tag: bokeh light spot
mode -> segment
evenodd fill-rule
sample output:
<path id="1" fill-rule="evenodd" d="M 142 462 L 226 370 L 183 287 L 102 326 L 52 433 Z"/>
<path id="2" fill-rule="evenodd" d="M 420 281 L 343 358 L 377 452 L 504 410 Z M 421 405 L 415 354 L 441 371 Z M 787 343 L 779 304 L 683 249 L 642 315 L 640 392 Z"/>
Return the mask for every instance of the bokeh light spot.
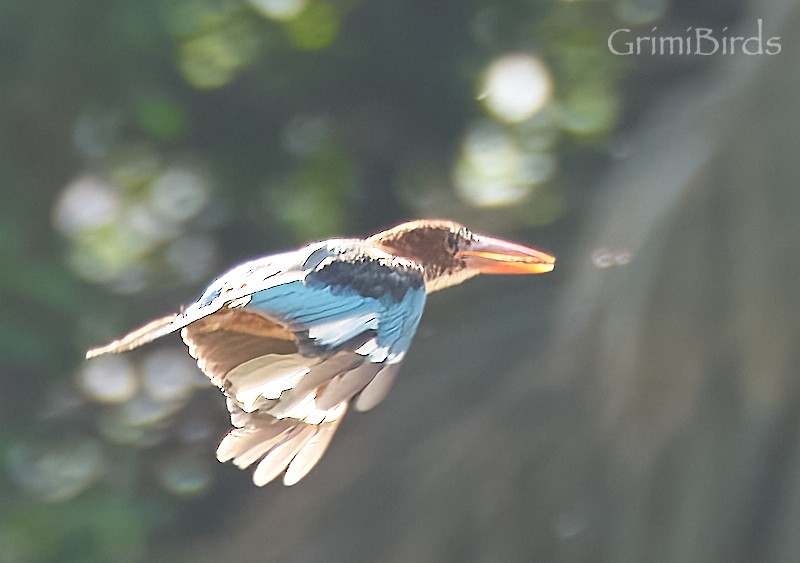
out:
<path id="1" fill-rule="evenodd" d="M 94 401 L 106 403 L 122 403 L 129 400 L 136 394 L 139 384 L 135 368 L 127 358 L 114 355 L 105 355 L 84 364 L 78 378 L 79 387 L 86 397 Z"/>
<path id="2" fill-rule="evenodd" d="M 196 365 L 184 351 L 169 349 L 155 350 L 147 355 L 142 364 L 143 386 L 146 392 L 154 399 L 165 402 L 183 400 L 195 387 L 195 382 L 200 376 Z"/>
<path id="3" fill-rule="evenodd" d="M 140 189 L 152 180 L 158 173 L 162 165 L 159 153 L 151 146 L 147 144 L 133 144 L 122 147 L 111 156 L 108 163 L 111 170 L 111 175 L 116 185 L 127 191 L 134 191 Z"/>
<path id="4" fill-rule="evenodd" d="M 632 258 L 632 253 L 626 249 L 619 249 L 613 250 L 605 247 L 601 247 L 592 252 L 592 261 L 595 266 L 600 269 L 604 269 L 614 266 L 621 266 L 629 264 Z"/>
<path id="5" fill-rule="evenodd" d="M 115 187 L 94 176 L 81 176 L 73 181 L 64 188 L 54 208 L 54 222 L 57 229 L 67 235 L 73 235 L 82 231 L 94 229 L 107 225 L 116 220 L 120 211 L 120 205 L 119 196 Z"/>
<path id="6" fill-rule="evenodd" d="M 519 123 L 529 118 L 542 109 L 552 97 L 553 86 L 550 74 L 546 66 L 539 58 L 529 54 L 513 54 L 504 56 L 493 61 L 485 73 L 484 90 L 480 97 L 491 114 L 500 120 L 510 123 Z"/>
<path id="7" fill-rule="evenodd" d="M 548 179 L 556 168 L 555 159 L 549 152 L 533 152 L 523 153 L 514 138 L 498 124 L 485 121 L 473 126 L 464 139 L 461 154 L 453 170 L 453 178 L 457 191 L 464 201 L 475 207 L 495 207 L 510 206 L 520 202 L 529 196 L 535 187 Z"/>
<path id="8" fill-rule="evenodd" d="M 129 401 L 120 406 L 120 411 L 121 419 L 124 424 L 131 426 L 147 426 L 159 422 L 177 410 L 181 405 L 172 401 L 160 401 L 153 398 L 146 394 L 139 394 Z"/>
<path id="9" fill-rule="evenodd" d="M 267 18 L 279 21 L 287 21 L 292 19 L 299 15 L 307 5 L 308 0 L 249 0 L 250 3 L 256 10 Z"/>
<path id="10" fill-rule="evenodd" d="M 158 244 L 177 235 L 177 230 L 174 225 L 164 221 L 154 213 L 152 209 L 143 202 L 131 203 L 126 209 L 117 230 L 128 239 L 122 243 L 133 255 L 139 256 L 145 253 Z"/>
<path id="11" fill-rule="evenodd" d="M 259 33 L 253 22 L 242 18 L 238 18 L 227 21 L 209 32 L 184 41 L 181 45 L 179 53 L 179 68 L 189 84 L 199 89 L 211 89 L 223 86 L 231 81 L 238 70 L 250 62 L 258 51 L 261 40 Z"/>
<path id="12" fill-rule="evenodd" d="M 666 0 L 616 0 L 614 7 L 614 12 L 620 19 L 627 24 L 635 26 L 647 25 L 655 22 L 661 19 L 665 16 L 667 9 L 667 4 Z"/>
<path id="13" fill-rule="evenodd" d="M 285 28 L 294 47 L 301 50 L 318 50 L 326 47 L 333 43 L 337 37 L 339 29 L 339 17 L 333 6 L 324 2 L 319 2 L 310 5 L 298 15 L 285 23 Z"/>
<path id="14" fill-rule="evenodd" d="M 603 247 L 595 250 L 592 254 L 592 261 L 595 267 L 602 269 L 610 267 L 614 264 L 613 252 L 607 248 Z"/>
<path id="15" fill-rule="evenodd" d="M 208 465 L 186 455 L 185 457 L 176 457 L 165 462 L 160 469 L 159 475 L 164 488 L 174 494 L 189 496 L 199 494 L 208 488 L 212 481 L 212 475 Z"/>
<path id="16" fill-rule="evenodd" d="M 180 52 L 180 69 L 186 80 L 193 86 L 200 89 L 211 89 L 225 85 L 231 80 L 238 65 L 236 58 L 229 47 L 217 36 L 212 35 L 200 37 L 182 44 Z"/>
<path id="17" fill-rule="evenodd" d="M 184 221 L 196 215 L 201 211 L 208 201 L 210 190 L 208 183 L 204 177 L 189 168 L 169 168 L 155 180 L 150 187 L 150 202 L 154 210 L 162 217 L 176 221 Z"/>
<path id="18" fill-rule="evenodd" d="M 102 413 L 96 420 L 98 430 L 104 440 L 111 444 L 134 445 L 139 446 L 143 445 L 152 439 L 150 435 L 153 429 L 141 426 L 133 426 L 127 423 L 119 411 Z"/>
<path id="19" fill-rule="evenodd" d="M 8 450 L 7 460 L 9 472 L 13 480 L 41 501 L 50 502 L 64 501 L 76 496 L 97 480 L 103 472 L 104 460 L 100 446 L 95 441 L 88 439 L 69 439 L 53 445 L 23 445 L 13 446 Z"/>
<path id="20" fill-rule="evenodd" d="M 631 252 L 626 250 L 617 250 L 614 255 L 614 260 L 617 265 L 625 265 L 629 264 L 632 258 Z"/>
<path id="21" fill-rule="evenodd" d="M 587 88 L 578 90 L 569 95 L 562 101 L 560 115 L 562 127 L 566 130 L 579 135 L 587 135 L 603 133 L 611 129 L 616 122 L 618 111 L 618 105 L 617 100 L 613 93 L 602 88 Z"/>

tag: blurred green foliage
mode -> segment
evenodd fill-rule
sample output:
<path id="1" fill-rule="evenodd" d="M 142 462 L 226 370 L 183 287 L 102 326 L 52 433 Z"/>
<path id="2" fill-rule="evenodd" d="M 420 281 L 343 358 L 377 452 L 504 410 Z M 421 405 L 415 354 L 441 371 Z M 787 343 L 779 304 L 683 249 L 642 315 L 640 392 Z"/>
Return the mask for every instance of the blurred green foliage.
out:
<path id="1" fill-rule="evenodd" d="M 616 124 L 623 104 L 618 87 L 622 63 L 607 53 L 606 36 L 630 10 L 645 20 L 635 2 L 490 1 L 454 2 L 407 1 L 239 0 L 74 0 L 70 2 L 0 2 L 0 242 L 2 311 L 0 318 L 0 374 L 8 391 L 0 397 L 0 457 L 7 477 L 0 484 L 0 559 L 11 561 L 135 561 L 145 559 L 150 541 L 176 526 L 177 515 L 192 509 L 177 497 L 214 494 L 213 441 L 226 420 L 216 397 L 184 395 L 168 409 L 146 389 L 147 360 L 132 360 L 130 394 L 107 395 L 92 395 L 82 351 L 182 302 L 221 269 L 242 259 L 319 237 L 365 233 L 410 216 L 444 216 L 511 227 L 549 225 L 570 214 L 570 188 L 559 173 L 559 162 L 570 162 L 569 174 L 594 173 L 605 158 L 603 140 Z M 487 90 L 484 73 L 492 62 L 512 53 L 542 61 L 551 96 L 521 121 L 503 121 L 480 101 Z M 96 467 L 73 467 L 62 441 L 96 452 Z M 178 457 L 173 465 L 156 463 L 166 450 Z M 199 449 L 208 465 L 191 463 Z"/>

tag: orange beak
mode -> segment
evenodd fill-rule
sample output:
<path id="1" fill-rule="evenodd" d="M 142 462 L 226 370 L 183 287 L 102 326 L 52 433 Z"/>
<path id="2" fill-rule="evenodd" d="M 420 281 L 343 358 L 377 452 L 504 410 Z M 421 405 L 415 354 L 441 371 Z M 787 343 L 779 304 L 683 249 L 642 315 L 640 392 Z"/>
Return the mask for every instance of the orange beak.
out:
<path id="1" fill-rule="evenodd" d="M 536 249 L 510 242 L 481 235 L 473 235 L 473 241 L 469 248 L 464 250 L 460 254 L 470 268 L 477 270 L 481 273 L 494 274 L 540 274 L 552 271 L 555 266 L 555 257 Z"/>

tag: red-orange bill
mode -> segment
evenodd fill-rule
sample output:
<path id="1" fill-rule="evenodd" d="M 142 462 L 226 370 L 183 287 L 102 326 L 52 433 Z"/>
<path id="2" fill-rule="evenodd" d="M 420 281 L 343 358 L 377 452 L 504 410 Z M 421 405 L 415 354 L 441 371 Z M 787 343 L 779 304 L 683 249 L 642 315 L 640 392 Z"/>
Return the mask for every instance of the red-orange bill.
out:
<path id="1" fill-rule="evenodd" d="M 514 243 L 481 235 L 473 235 L 473 241 L 469 248 L 462 250 L 461 255 L 470 267 L 476 269 L 482 273 L 497 274 L 538 274 L 553 271 L 555 264 L 555 257 L 539 250 Z"/>

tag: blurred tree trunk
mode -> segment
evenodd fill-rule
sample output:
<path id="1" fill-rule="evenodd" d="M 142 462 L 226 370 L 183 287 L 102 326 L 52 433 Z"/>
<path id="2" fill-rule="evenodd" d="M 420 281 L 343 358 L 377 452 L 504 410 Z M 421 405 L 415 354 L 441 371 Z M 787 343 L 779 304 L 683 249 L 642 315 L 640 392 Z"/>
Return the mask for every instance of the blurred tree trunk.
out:
<path id="1" fill-rule="evenodd" d="M 402 376 L 384 404 L 369 414 L 350 414 L 326 459 L 304 482 L 293 488 L 252 489 L 226 528 L 176 555 L 182 560 L 295 561 L 522 561 L 707 562 L 800 561 L 800 392 L 797 366 L 800 361 L 800 189 L 800 113 L 800 45 L 793 31 L 800 28 L 800 7 L 786 0 L 753 3 L 741 35 L 749 35 L 759 17 L 784 47 L 779 56 L 718 56 L 713 82 L 671 94 L 630 141 L 633 151 L 606 180 L 591 220 L 573 252 L 560 252 L 561 266 L 549 280 L 482 280 L 434 298 Z M 628 266 L 597 270 L 590 257 L 599 246 L 632 253 Z M 231 480 L 249 480 L 231 468 Z"/>
<path id="2" fill-rule="evenodd" d="M 556 340 L 554 374 L 589 389 L 586 409 L 596 430 L 574 443 L 596 452 L 575 476 L 584 531 L 565 543 L 553 559 L 621 562 L 800 561 L 800 498 L 798 494 L 800 399 L 796 366 L 800 357 L 800 303 L 797 281 L 800 270 L 800 164 L 794 153 L 800 142 L 800 121 L 794 108 L 800 89 L 800 45 L 792 33 L 800 21 L 800 11 L 793 2 L 756 2 L 743 20 L 743 36 L 751 35 L 758 17 L 783 41 L 781 55 L 722 59 L 712 84 L 672 95 L 637 139 L 630 140 L 635 151 L 609 180 L 609 187 L 585 238 L 588 252 L 592 244 L 632 252 L 634 259 L 629 267 L 594 272 L 586 259 L 567 290 Z M 561 362 L 572 351 L 572 363 Z"/>

